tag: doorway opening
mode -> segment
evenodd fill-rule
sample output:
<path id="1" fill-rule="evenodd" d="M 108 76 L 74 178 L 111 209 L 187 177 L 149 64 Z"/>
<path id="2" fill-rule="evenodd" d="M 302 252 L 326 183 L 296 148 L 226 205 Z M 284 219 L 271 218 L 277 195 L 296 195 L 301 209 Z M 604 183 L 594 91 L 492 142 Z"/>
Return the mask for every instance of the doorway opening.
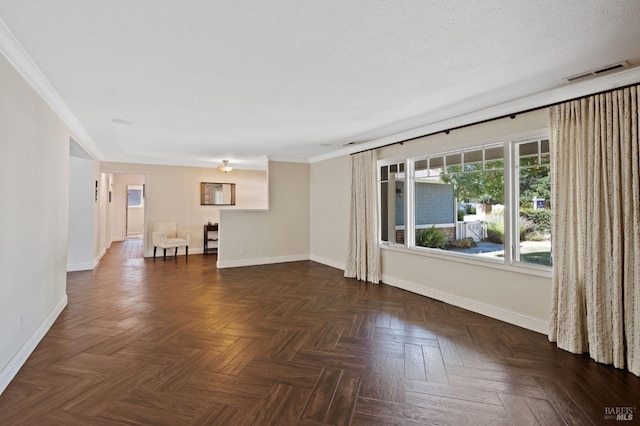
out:
<path id="1" fill-rule="evenodd" d="M 127 200 L 126 219 L 125 223 L 126 229 L 126 239 L 135 238 L 142 239 L 144 232 L 144 185 L 127 185 Z"/>
<path id="2" fill-rule="evenodd" d="M 110 173 L 110 205 L 109 218 L 111 237 L 112 242 L 121 242 L 123 253 L 126 253 L 126 258 L 143 258 L 145 247 L 145 190 L 146 174 Z"/>

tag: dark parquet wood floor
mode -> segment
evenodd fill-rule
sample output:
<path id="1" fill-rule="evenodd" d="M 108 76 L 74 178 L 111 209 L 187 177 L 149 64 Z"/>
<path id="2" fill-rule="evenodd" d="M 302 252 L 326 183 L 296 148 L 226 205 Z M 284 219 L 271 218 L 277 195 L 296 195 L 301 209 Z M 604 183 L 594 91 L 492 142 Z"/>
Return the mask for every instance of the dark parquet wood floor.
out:
<path id="1" fill-rule="evenodd" d="M 215 269 L 215 256 L 192 255 L 158 260 L 131 258 L 130 241 L 114 244 L 95 271 L 68 274 L 69 305 L 0 398 L 0 425 L 386 425 L 560 425 L 621 424 L 605 418 L 605 407 L 636 407 L 640 397 L 640 379 L 630 374 L 557 349 L 542 335 L 385 285 L 377 286 L 343 278 L 341 271 L 311 261 L 221 270 Z"/>

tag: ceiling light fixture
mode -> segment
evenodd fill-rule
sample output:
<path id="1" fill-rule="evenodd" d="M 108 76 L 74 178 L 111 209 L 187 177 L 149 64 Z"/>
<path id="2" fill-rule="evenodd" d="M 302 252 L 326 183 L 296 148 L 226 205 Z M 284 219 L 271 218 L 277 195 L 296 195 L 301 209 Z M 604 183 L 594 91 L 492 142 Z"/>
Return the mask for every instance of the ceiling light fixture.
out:
<path id="1" fill-rule="evenodd" d="M 218 169 L 223 172 L 226 173 L 227 173 L 233 170 L 233 167 L 229 166 L 228 163 L 230 161 L 226 160 L 222 160 L 224 164 L 219 166 Z"/>

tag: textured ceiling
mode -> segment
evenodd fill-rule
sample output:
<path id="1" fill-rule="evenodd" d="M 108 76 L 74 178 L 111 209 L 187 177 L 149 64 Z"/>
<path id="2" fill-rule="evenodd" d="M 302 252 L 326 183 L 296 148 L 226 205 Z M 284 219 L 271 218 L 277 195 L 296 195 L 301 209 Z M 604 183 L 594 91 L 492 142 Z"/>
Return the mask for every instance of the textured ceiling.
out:
<path id="1" fill-rule="evenodd" d="M 624 60 L 635 66 L 640 65 L 640 0 L 523 1 L 493 0 L 479 2 L 443 0 L 241 0 L 134 0 L 0 0 L 0 17 L 98 145 L 104 160 L 180 164 L 218 163 L 223 159 L 249 166 L 264 156 L 302 161 L 336 150 L 351 141 L 368 141 L 490 107 L 563 85 L 563 77 Z M 129 120 L 133 125 L 113 123 L 113 119 Z"/>

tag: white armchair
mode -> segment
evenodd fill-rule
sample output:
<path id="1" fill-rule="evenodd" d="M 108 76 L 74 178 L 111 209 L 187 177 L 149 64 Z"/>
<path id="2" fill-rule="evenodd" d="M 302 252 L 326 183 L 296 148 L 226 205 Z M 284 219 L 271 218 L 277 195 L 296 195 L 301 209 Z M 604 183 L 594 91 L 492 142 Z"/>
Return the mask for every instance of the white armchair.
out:
<path id="1" fill-rule="evenodd" d="M 166 254 L 167 248 L 175 248 L 174 258 L 177 255 L 178 247 L 185 247 L 185 253 L 188 257 L 188 248 L 190 240 L 190 234 L 188 233 L 176 231 L 176 222 L 156 222 L 152 234 L 154 249 L 154 260 L 156 256 L 156 249 L 159 247 L 164 250 L 164 259 L 166 262 Z"/>

